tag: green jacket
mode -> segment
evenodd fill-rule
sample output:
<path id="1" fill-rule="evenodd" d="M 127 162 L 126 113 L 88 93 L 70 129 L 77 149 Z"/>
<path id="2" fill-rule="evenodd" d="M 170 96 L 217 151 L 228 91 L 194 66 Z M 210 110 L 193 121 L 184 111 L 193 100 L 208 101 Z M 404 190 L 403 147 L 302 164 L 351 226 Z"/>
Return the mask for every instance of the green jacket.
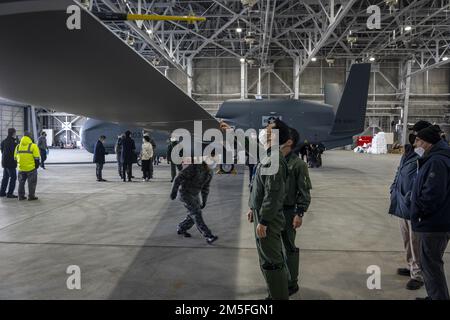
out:
<path id="1" fill-rule="evenodd" d="M 286 196 L 284 202 L 284 206 L 292 207 L 296 206 L 296 213 L 303 213 L 307 211 L 311 201 L 310 189 L 312 189 L 308 168 L 305 162 L 298 157 L 295 153 L 291 152 L 286 158 L 288 169 L 288 178 L 286 184 Z"/>
<path id="2" fill-rule="evenodd" d="M 283 202 L 285 195 L 285 186 L 287 178 L 287 164 L 285 159 L 281 152 L 279 154 L 279 169 L 277 173 L 272 175 L 263 175 L 261 171 L 262 167 L 270 167 L 270 161 L 264 165 L 260 163 L 257 166 L 254 178 L 252 182 L 249 201 L 249 207 L 253 210 L 258 222 L 264 225 L 276 226 L 282 229 L 284 225 Z"/>

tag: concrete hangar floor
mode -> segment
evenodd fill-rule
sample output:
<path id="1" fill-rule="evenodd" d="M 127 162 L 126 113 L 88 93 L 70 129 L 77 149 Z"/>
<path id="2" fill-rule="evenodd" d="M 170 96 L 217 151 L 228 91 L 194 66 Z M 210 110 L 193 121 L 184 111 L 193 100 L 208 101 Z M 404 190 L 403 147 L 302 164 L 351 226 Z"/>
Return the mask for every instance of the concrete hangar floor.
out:
<path id="1" fill-rule="evenodd" d="M 241 170 L 238 175 L 214 175 L 209 202 L 204 212 L 205 220 L 219 238 L 215 245 L 209 247 L 195 229 L 192 238 L 186 239 L 176 234 L 176 225 L 185 216 L 185 210 L 179 202 L 168 200 L 170 170 L 166 164 L 155 167 L 155 179 L 151 182 L 122 183 L 116 173 L 116 164 L 106 164 L 104 176 L 109 182 L 101 183 L 95 182 L 95 167 L 90 164 L 47 165 L 47 170 L 40 170 L 37 194 L 39 200 L 33 203 L 4 199 L 0 203 L 0 299 L 259 299 L 266 296 L 265 286 L 258 264 L 252 227 L 246 220 L 248 192 L 248 173 Z M 374 156 L 342 151 L 329 151 L 324 154 L 324 168 L 310 170 L 313 186 L 311 207 L 305 218 L 297 239 L 301 251 L 300 290 L 292 299 L 412 299 L 418 296 L 426 296 L 425 290 L 409 291 L 405 289 L 407 278 L 396 275 L 396 268 L 405 266 L 398 221 L 387 214 L 389 187 L 400 157 L 395 155 Z M 367 285 L 367 268 L 373 264 L 381 268 L 381 290 L 368 290 Z M 81 272 L 81 290 L 68 290 L 66 283 L 69 276 L 66 272 L 70 265 L 79 265 Z M 49 162 L 64 158 L 71 152 L 80 160 L 91 158 L 80 151 L 55 151 L 50 155 Z M 450 255 L 445 255 L 447 274 L 450 264 Z M 135 167 L 134 174 L 138 178 L 141 173 Z"/>

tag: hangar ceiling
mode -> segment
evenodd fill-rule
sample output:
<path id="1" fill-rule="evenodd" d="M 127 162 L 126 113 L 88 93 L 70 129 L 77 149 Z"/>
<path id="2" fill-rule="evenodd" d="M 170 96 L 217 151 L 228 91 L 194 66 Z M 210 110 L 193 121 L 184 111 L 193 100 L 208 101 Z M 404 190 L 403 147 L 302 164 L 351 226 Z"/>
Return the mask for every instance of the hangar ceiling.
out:
<path id="1" fill-rule="evenodd" d="M 176 0 L 167 1 L 147 0 L 95 0 L 91 2 L 84 0 L 91 11 L 136 13 L 168 15 L 193 15 L 205 17 L 208 21 L 191 24 L 171 21 L 117 22 L 107 22 L 108 27 L 125 40 L 156 66 L 162 66 L 170 64 L 187 74 L 190 61 L 204 57 L 222 57 L 244 59 L 250 65 L 265 67 L 287 57 L 296 60 L 300 73 L 315 58 L 327 59 L 330 64 L 335 59 L 368 60 L 372 57 L 378 61 L 393 60 L 402 61 L 413 59 L 416 67 L 422 69 L 440 66 L 449 62 L 445 57 L 450 56 L 450 0 L 394 0 L 372 1 L 350 0 L 346 1 L 332 0 L 217 0 L 210 1 Z M 369 29 L 367 23 L 374 11 L 368 12 L 368 8 L 374 5 L 379 6 L 381 22 L 379 29 Z"/>

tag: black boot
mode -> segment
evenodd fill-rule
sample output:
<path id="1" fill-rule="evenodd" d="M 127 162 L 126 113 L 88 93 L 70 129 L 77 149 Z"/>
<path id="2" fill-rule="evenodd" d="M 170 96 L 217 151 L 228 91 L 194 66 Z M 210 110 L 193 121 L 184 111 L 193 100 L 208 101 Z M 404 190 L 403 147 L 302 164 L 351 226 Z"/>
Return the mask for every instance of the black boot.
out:
<path id="1" fill-rule="evenodd" d="M 212 235 L 212 236 L 206 238 L 207 243 L 210 244 L 210 245 L 218 239 L 218 236 L 216 236 Z"/>
<path id="2" fill-rule="evenodd" d="M 187 238 L 190 238 L 191 236 L 191 234 L 186 231 L 179 230 L 178 229 L 177 234 L 182 235 Z"/>

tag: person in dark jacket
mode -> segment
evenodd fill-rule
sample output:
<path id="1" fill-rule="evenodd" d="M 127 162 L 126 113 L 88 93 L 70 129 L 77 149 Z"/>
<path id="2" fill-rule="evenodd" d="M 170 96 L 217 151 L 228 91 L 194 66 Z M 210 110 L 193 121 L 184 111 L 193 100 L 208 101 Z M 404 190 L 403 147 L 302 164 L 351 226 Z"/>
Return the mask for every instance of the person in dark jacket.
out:
<path id="1" fill-rule="evenodd" d="M 97 181 L 101 182 L 105 182 L 106 181 L 102 176 L 102 172 L 105 161 L 105 155 L 109 154 L 105 151 L 104 144 L 104 140 L 105 142 L 106 138 L 103 134 L 96 143 L 94 150 L 94 157 L 93 162 L 96 163 L 96 171 Z"/>
<path id="2" fill-rule="evenodd" d="M 205 238 L 208 244 L 211 244 L 219 238 L 212 234 L 211 230 L 208 228 L 203 219 L 202 210 L 206 205 L 209 192 L 210 183 L 212 179 L 212 171 L 204 161 L 202 164 L 191 164 L 179 172 L 173 183 L 170 199 L 175 200 L 179 192 L 180 198 L 188 212 L 187 216 L 178 226 L 177 234 L 187 237 L 191 237 L 191 234 L 187 232 L 195 224 L 197 228 Z"/>
<path id="3" fill-rule="evenodd" d="M 411 129 L 412 131 L 409 136 L 409 144 L 405 146 L 405 152 L 402 157 L 393 182 L 390 189 L 391 195 L 391 200 L 389 214 L 399 217 L 400 229 L 406 253 L 407 268 L 397 268 L 397 274 L 410 277 L 406 287 L 409 290 L 416 290 L 423 286 L 423 279 L 421 271 L 419 259 L 420 255 L 419 251 L 420 247 L 419 239 L 416 233 L 412 231 L 410 211 L 410 199 L 414 181 L 417 170 L 417 162 L 419 155 L 414 152 L 414 144 L 418 132 L 423 129 L 431 126 L 431 123 L 421 120 L 416 123 Z"/>
<path id="4" fill-rule="evenodd" d="M 179 142 L 176 138 L 172 137 L 169 141 L 167 148 L 167 162 L 170 164 L 171 168 L 171 181 L 169 182 L 173 182 L 177 174 L 177 168 L 179 172 L 180 171 L 182 170 L 182 164 L 177 164 L 172 161 L 172 151 L 173 149 Z M 180 151 L 180 156 L 181 158 L 182 154 Z"/>
<path id="5" fill-rule="evenodd" d="M 426 290 L 428 295 L 427 299 L 436 300 L 450 300 L 444 269 L 443 255 L 450 239 L 450 147 L 441 139 L 438 128 L 431 126 L 418 132 L 415 144 L 415 152 L 419 154 L 418 170 L 411 196 L 411 221 L 413 231 L 419 234 L 420 242 L 420 259 Z"/>
<path id="6" fill-rule="evenodd" d="M 16 130 L 13 128 L 8 129 L 8 134 L 7 138 L 2 141 L 0 147 L 2 155 L 3 178 L 2 179 L 0 191 L 0 197 L 17 198 L 17 195 L 14 195 L 15 185 L 16 187 L 17 173 L 16 169 L 18 164 L 14 158 L 14 152 L 17 145 L 18 145 L 16 137 Z"/>
<path id="7" fill-rule="evenodd" d="M 131 134 L 130 130 L 125 132 L 125 137 L 122 141 L 121 156 L 121 161 L 123 165 L 123 181 L 126 182 L 128 176 L 128 181 L 131 182 L 132 176 L 132 165 L 136 160 L 136 150 L 135 141 L 131 138 Z"/>
<path id="8" fill-rule="evenodd" d="M 125 134 L 120 134 L 122 135 L 119 135 L 115 145 L 116 161 L 117 159 L 118 172 L 121 179 L 123 179 L 123 165 L 121 161 L 121 160 L 122 140 L 125 138 Z"/>
<path id="9" fill-rule="evenodd" d="M 45 131 L 42 131 L 41 135 L 38 139 L 38 143 L 37 144 L 40 151 L 41 159 L 41 168 L 44 169 L 45 169 L 45 162 L 47 158 L 48 147 L 47 144 L 47 135 Z"/>

